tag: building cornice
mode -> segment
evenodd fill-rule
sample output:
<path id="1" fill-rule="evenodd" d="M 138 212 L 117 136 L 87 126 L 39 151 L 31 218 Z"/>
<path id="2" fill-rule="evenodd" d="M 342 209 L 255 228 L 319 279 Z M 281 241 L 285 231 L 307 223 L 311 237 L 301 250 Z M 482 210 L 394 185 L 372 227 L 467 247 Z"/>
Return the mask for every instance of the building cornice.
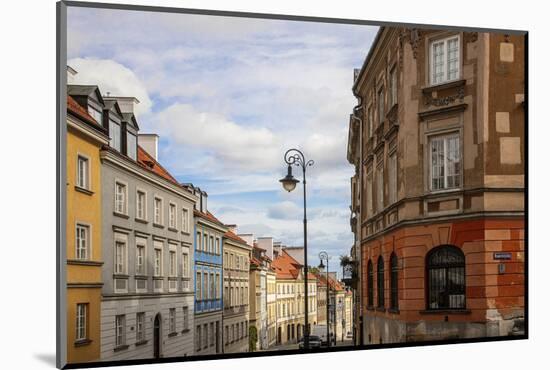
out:
<path id="1" fill-rule="evenodd" d="M 69 114 L 67 114 L 67 124 L 68 128 L 71 128 L 85 135 L 94 141 L 99 144 L 99 146 L 108 144 L 109 140 L 108 136 L 89 126 L 89 124 L 85 123 Z"/>
<path id="2" fill-rule="evenodd" d="M 101 150 L 100 156 L 101 160 L 126 171 L 160 187 L 192 202 L 193 204 L 197 202 L 198 198 L 183 188 L 179 188 L 178 186 L 151 173 L 140 167 L 137 163 L 121 157 L 110 150 L 106 149 Z"/>

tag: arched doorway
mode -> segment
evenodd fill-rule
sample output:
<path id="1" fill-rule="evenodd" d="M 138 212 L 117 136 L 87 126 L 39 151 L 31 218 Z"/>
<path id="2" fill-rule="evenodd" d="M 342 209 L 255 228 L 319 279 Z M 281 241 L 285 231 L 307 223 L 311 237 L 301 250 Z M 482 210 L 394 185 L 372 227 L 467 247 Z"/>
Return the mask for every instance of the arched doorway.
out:
<path id="1" fill-rule="evenodd" d="M 160 313 L 157 313 L 154 320 L 154 333 L 153 337 L 154 345 L 154 358 L 160 358 L 161 346 L 160 342 L 161 338 L 161 318 Z"/>
<path id="2" fill-rule="evenodd" d="M 277 343 L 280 344 L 281 344 L 282 340 L 282 328 L 280 327 L 278 327 L 277 339 Z"/>
<path id="3" fill-rule="evenodd" d="M 287 341 L 291 340 L 290 339 L 290 324 L 287 324 L 286 330 L 287 332 Z"/>

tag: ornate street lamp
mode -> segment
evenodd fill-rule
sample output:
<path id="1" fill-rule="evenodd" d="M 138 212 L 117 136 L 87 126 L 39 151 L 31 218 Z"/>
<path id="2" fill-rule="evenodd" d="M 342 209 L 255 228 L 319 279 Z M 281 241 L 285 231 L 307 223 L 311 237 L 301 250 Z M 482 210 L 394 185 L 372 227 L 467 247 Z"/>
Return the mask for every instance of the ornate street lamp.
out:
<path id="1" fill-rule="evenodd" d="M 327 347 L 330 347 L 329 321 L 329 261 L 330 257 L 327 252 L 323 251 L 319 253 L 319 255 L 320 260 L 319 269 L 324 269 L 325 267 L 322 260 L 326 260 L 327 264 L 326 267 L 326 317 Z"/>
<path id="2" fill-rule="evenodd" d="M 303 176 L 302 182 L 303 184 L 303 223 L 304 245 L 304 270 L 305 316 L 304 339 L 304 349 L 309 349 L 309 334 L 308 317 L 309 313 L 308 304 L 308 275 L 307 252 L 307 224 L 306 201 L 306 168 L 314 164 L 313 160 L 306 161 L 304 154 L 299 149 L 288 149 L 284 156 L 284 160 L 288 167 L 287 176 L 280 180 L 285 190 L 289 192 L 293 191 L 299 181 L 292 176 L 292 166 L 294 165 L 302 168 Z"/>

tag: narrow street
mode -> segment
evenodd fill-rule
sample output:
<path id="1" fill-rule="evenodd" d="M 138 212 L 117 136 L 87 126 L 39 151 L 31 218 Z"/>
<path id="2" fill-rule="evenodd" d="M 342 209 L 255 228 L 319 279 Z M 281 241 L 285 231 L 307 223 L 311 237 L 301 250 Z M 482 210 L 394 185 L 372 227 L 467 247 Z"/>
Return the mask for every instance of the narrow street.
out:
<path id="1" fill-rule="evenodd" d="M 277 345 L 265 350 L 268 351 L 292 350 L 297 349 L 298 349 L 298 344 L 296 343 L 293 343 L 289 344 Z M 347 339 L 343 341 L 337 341 L 336 346 L 337 347 L 351 346 L 353 343 L 351 339 Z"/>

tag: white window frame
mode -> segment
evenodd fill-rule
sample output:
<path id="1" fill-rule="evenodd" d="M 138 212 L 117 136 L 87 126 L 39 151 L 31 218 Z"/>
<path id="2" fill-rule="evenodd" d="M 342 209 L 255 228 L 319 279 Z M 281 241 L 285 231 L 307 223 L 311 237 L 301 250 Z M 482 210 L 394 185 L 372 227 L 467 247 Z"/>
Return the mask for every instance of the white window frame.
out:
<path id="1" fill-rule="evenodd" d="M 197 231 L 196 234 L 196 249 L 197 251 L 201 251 L 202 249 L 202 235 L 201 231 Z"/>
<path id="2" fill-rule="evenodd" d="M 190 278 L 190 265 L 189 260 L 190 262 L 190 257 L 189 252 L 190 254 L 189 248 L 187 247 L 182 246 L 182 277 L 185 278 Z"/>
<path id="3" fill-rule="evenodd" d="M 182 208 L 182 232 L 187 233 L 191 232 L 190 231 L 189 218 L 189 210 L 186 208 Z"/>
<path id="4" fill-rule="evenodd" d="M 460 131 L 452 131 L 443 133 L 430 135 L 428 137 L 428 170 L 429 176 L 428 181 L 429 191 L 434 192 L 447 191 L 461 188 L 463 181 L 462 177 L 463 175 L 463 152 L 461 135 Z M 460 171 L 458 174 L 458 186 L 448 186 L 448 169 L 446 164 L 448 156 L 448 138 L 456 138 L 458 142 L 458 149 L 459 165 Z M 435 140 L 443 140 L 443 187 L 441 188 L 434 189 L 433 184 L 433 167 L 432 163 L 433 159 L 432 145 Z"/>
<path id="5" fill-rule="evenodd" d="M 147 220 L 147 193 L 144 189 L 138 188 L 136 190 L 136 218 L 143 221 Z M 143 202 L 142 206 L 143 210 L 143 213 L 140 218 L 139 211 L 140 213 L 139 200 L 139 195 L 143 193 Z"/>
<path id="6" fill-rule="evenodd" d="M 177 265 L 177 245 L 175 245 L 171 243 L 169 243 L 169 276 L 172 277 L 177 277 L 178 273 Z M 174 258 L 172 263 L 172 257 Z"/>
<path id="7" fill-rule="evenodd" d="M 77 221 L 75 225 L 75 254 L 74 256 L 76 260 L 91 260 L 92 254 L 92 243 L 91 245 L 92 237 L 91 239 L 92 232 L 92 228 L 90 224 L 82 222 Z M 79 250 L 82 249 L 79 244 L 80 237 L 79 236 L 79 229 L 84 229 L 86 234 L 85 243 L 84 249 L 86 254 L 83 259 L 79 254 Z"/>
<path id="8" fill-rule="evenodd" d="M 126 315 L 116 315 L 115 318 L 115 347 L 117 347 L 122 346 L 126 344 Z"/>
<path id="9" fill-rule="evenodd" d="M 147 275 L 147 239 L 145 238 L 140 237 L 136 237 L 136 258 L 135 275 Z M 140 264 L 138 263 L 140 258 L 139 257 L 138 250 L 142 248 L 143 248 L 143 254 L 141 264 L 142 268 L 140 271 Z"/>
<path id="10" fill-rule="evenodd" d="M 87 190 L 91 190 L 91 158 L 88 156 L 79 152 L 77 153 L 76 172 L 76 187 Z M 81 181 L 80 172 L 80 167 L 81 159 L 85 165 L 85 169 L 83 172 L 83 178 Z"/>
<path id="11" fill-rule="evenodd" d="M 202 243 L 203 249 L 205 252 L 209 252 L 208 240 L 208 235 L 207 233 L 203 233 L 202 237 L 203 239 Z"/>
<path id="12" fill-rule="evenodd" d="M 134 160 L 137 160 L 137 135 L 127 130 L 126 134 L 127 138 L 126 139 L 127 146 L 126 149 L 126 153 L 128 157 Z M 133 135 L 134 141 L 134 145 L 132 146 L 128 145 L 130 144 L 128 138 Z M 131 150 L 129 149 L 132 148 Z"/>
<path id="13" fill-rule="evenodd" d="M 119 233 L 115 233 L 114 238 L 114 273 L 117 274 L 124 274 L 122 275 L 128 274 L 128 238 L 126 234 Z M 121 262 L 123 267 L 119 270 L 117 260 L 118 262 L 117 255 L 117 243 L 123 243 L 124 247 L 123 254 Z"/>
<path id="14" fill-rule="evenodd" d="M 163 260 L 164 256 L 163 251 L 164 247 L 164 243 L 160 241 L 156 240 L 153 243 L 153 276 L 156 277 L 162 277 L 163 275 Z M 158 267 L 158 272 L 157 269 L 157 251 L 160 251 L 160 257 Z"/>
<path id="15" fill-rule="evenodd" d="M 161 225 L 163 225 L 163 197 L 159 196 L 160 195 L 156 195 L 154 196 L 153 205 L 153 212 L 154 212 L 153 216 L 153 220 L 154 224 Z M 161 201 L 159 203 L 160 206 L 158 214 L 159 218 L 157 220 L 157 201 Z"/>
<path id="16" fill-rule="evenodd" d="M 428 54 L 429 60 L 429 83 L 431 86 L 435 86 L 455 81 L 460 79 L 462 75 L 462 41 L 459 33 L 448 37 L 434 39 L 430 40 L 429 45 L 429 50 Z M 458 67 L 457 76 L 454 80 L 449 78 L 448 62 L 448 42 L 453 39 L 457 39 L 458 43 Z M 434 80 L 434 66 L 433 49 L 434 45 L 439 43 L 443 43 L 443 77 L 442 81 L 436 82 Z"/>
<path id="17" fill-rule="evenodd" d="M 121 150 L 122 125 L 111 119 L 109 119 L 109 134 L 110 138 L 109 143 L 111 147 L 120 152 Z M 113 131 L 114 126 L 118 126 L 118 130 L 116 131 L 118 135 L 113 135 L 114 133 L 114 129 Z"/>
<path id="18" fill-rule="evenodd" d="M 87 331 L 88 313 L 88 303 L 77 303 L 76 308 L 76 332 L 75 341 L 83 341 L 87 339 L 88 329 Z"/>
<path id="19" fill-rule="evenodd" d="M 102 126 L 103 124 L 102 120 L 103 116 L 102 112 L 101 112 L 92 106 L 88 104 L 88 113 L 98 124 Z"/>
<path id="20" fill-rule="evenodd" d="M 177 227 L 177 205 L 173 202 L 169 202 L 169 222 L 168 226 L 173 229 L 176 229 Z"/>
<path id="21" fill-rule="evenodd" d="M 145 336 L 145 331 L 146 313 L 144 312 L 137 312 L 136 315 L 136 341 L 137 343 L 145 341 L 146 337 Z"/>
<path id="22" fill-rule="evenodd" d="M 201 301 L 203 300 L 202 277 L 202 270 L 200 270 L 196 272 L 195 282 L 196 288 L 196 297 L 197 301 Z"/>
<path id="23" fill-rule="evenodd" d="M 128 183 L 124 181 L 117 179 L 115 180 L 114 191 L 114 207 L 115 213 L 124 215 L 128 215 Z M 120 212 L 118 205 L 119 207 L 120 202 L 118 198 L 118 188 L 119 184 L 124 189 L 123 194 L 124 198 L 122 201 L 123 210 L 121 211 Z"/>
<path id="24" fill-rule="evenodd" d="M 169 308 L 169 333 L 176 333 L 177 329 L 176 331 L 176 308 Z"/>

